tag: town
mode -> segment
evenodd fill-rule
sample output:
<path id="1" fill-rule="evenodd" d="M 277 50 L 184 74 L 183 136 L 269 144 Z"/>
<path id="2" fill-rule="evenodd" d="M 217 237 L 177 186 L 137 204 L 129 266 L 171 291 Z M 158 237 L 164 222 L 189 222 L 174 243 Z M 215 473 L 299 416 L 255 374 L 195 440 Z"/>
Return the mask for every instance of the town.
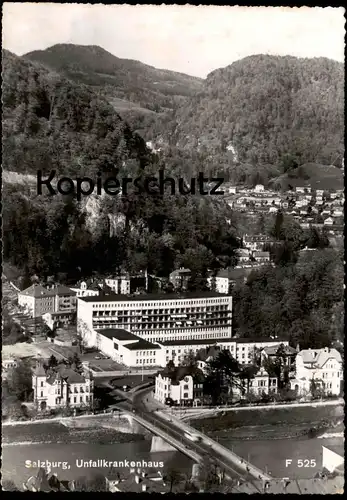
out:
<path id="1" fill-rule="evenodd" d="M 344 490 L 344 203 L 344 10 L 335 6 L 322 16 L 320 7 L 303 7 L 294 13 L 280 7 L 164 6 L 20 4 L 8 2 L 3 6 L 3 37 L 2 318 L 2 487 L 4 491 L 49 492 L 309 494 L 338 494 Z"/>

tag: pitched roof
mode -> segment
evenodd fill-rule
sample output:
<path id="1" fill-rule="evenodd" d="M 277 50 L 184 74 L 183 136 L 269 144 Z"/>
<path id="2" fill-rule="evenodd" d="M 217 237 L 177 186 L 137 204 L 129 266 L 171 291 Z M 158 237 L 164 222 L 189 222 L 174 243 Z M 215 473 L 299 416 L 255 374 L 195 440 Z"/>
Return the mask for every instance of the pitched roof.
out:
<path id="1" fill-rule="evenodd" d="M 321 368 L 329 359 L 335 359 L 339 362 L 342 362 L 341 354 L 337 350 L 333 348 L 324 348 L 322 349 L 309 349 L 300 351 L 298 355 L 301 356 L 304 363 L 310 364 L 312 363 Z"/>
<path id="2" fill-rule="evenodd" d="M 163 377 L 167 377 L 171 379 L 172 385 L 178 385 L 181 380 L 187 376 L 191 376 L 195 379 L 199 379 L 199 380 L 204 378 L 202 371 L 194 366 L 178 366 L 171 370 L 167 367 L 162 371 L 158 373 Z"/>
<path id="3" fill-rule="evenodd" d="M 34 297 L 36 298 L 46 294 L 47 290 L 45 288 L 38 284 L 33 284 L 28 288 L 18 293 L 21 295 L 29 296 Z"/>
<path id="4" fill-rule="evenodd" d="M 273 346 L 264 347 L 263 350 L 267 354 L 271 356 L 274 355 L 276 355 L 278 350 L 282 344 L 278 344 Z M 287 354 L 288 356 L 296 354 L 296 350 L 290 346 L 284 345 L 283 346 L 283 350 L 286 356 Z"/>

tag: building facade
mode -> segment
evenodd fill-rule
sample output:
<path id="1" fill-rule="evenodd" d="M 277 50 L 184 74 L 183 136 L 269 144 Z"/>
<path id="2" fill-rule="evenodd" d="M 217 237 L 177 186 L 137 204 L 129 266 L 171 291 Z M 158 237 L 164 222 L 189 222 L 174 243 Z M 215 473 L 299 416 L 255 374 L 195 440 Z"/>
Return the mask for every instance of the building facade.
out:
<path id="1" fill-rule="evenodd" d="M 342 359 L 340 354 L 335 348 L 325 348 L 321 349 L 309 349 L 300 351 L 296 356 L 295 365 L 295 379 L 291 379 L 291 388 L 301 394 L 305 395 L 311 393 L 312 381 L 315 387 L 323 390 L 325 394 L 340 395 L 342 391 L 343 383 L 343 372 Z"/>
<path id="2" fill-rule="evenodd" d="M 24 290 L 18 293 L 18 304 L 27 310 L 32 317 L 40 317 L 44 314 L 48 313 L 65 312 L 71 312 L 76 310 L 76 292 L 62 285 L 54 286 L 49 289 L 45 288 L 38 284 L 35 284 Z"/>
<path id="3" fill-rule="evenodd" d="M 106 284 L 113 292 L 117 294 L 121 294 L 125 295 L 130 294 L 130 277 L 125 275 L 113 278 L 107 278 L 104 280 Z"/>
<path id="4" fill-rule="evenodd" d="M 100 330 L 104 328 L 116 328 L 126 330 L 150 342 L 156 342 L 170 340 L 182 340 L 186 341 L 202 339 L 230 338 L 232 334 L 232 297 L 212 292 L 201 292 L 196 294 L 141 295 L 129 297 L 120 295 L 91 297 L 84 297 L 78 298 L 77 318 L 77 324 L 82 323 L 90 330 Z"/>
<path id="5" fill-rule="evenodd" d="M 202 373 L 199 369 L 193 369 L 190 367 L 179 367 L 172 369 L 168 369 L 168 367 L 156 376 L 155 383 L 155 391 L 154 398 L 164 404 L 170 401 L 174 404 L 185 406 L 191 405 L 198 399 L 202 398 L 204 377 Z"/>
<path id="6" fill-rule="evenodd" d="M 87 369 L 83 375 L 64 365 L 60 365 L 54 370 L 46 372 L 42 365 L 38 365 L 35 370 L 32 377 L 32 385 L 34 393 L 34 402 L 39 410 L 56 409 L 66 407 L 76 408 L 81 407 L 88 407 L 93 405 L 94 382 L 91 377 Z"/>

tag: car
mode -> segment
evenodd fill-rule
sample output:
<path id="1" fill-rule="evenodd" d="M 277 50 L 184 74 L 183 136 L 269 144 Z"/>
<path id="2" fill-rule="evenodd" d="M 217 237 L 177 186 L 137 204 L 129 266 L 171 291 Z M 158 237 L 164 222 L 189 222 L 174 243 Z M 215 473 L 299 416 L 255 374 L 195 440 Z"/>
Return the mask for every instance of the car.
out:
<path id="1" fill-rule="evenodd" d="M 98 360 L 103 359 L 99 356 L 95 356 L 95 359 Z"/>

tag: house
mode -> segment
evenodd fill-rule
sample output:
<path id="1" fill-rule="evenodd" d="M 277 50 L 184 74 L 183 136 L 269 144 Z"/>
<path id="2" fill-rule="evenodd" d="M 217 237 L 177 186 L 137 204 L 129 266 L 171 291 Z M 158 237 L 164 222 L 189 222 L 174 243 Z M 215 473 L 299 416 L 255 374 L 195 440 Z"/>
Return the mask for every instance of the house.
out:
<path id="1" fill-rule="evenodd" d="M 169 277 L 169 280 L 173 285 L 175 289 L 179 289 L 186 290 L 187 288 L 188 282 L 191 276 L 191 270 L 186 268 L 182 267 L 172 272 Z"/>
<path id="2" fill-rule="evenodd" d="M 291 388 L 295 390 L 300 394 L 307 394 L 311 392 L 311 386 L 313 380 L 316 387 L 320 387 L 326 394 L 338 395 L 341 393 L 343 381 L 343 374 L 342 359 L 340 354 L 335 348 L 324 348 L 322 349 L 309 349 L 300 351 L 296 356 L 295 367 L 295 379 L 291 380 Z"/>
<path id="3" fill-rule="evenodd" d="M 46 325 L 52 330 L 57 327 L 66 327 L 72 323 L 75 315 L 75 311 L 67 312 L 62 311 L 60 312 L 49 312 L 42 315 L 42 318 Z"/>
<path id="4" fill-rule="evenodd" d="M 333 217 L 343 217 L 343 215 L 344 215 L 342 210 L 334 210 L 333 215 Z"/>
<path id="5" fill-rule="evenodd" d="M 270 262 L 270 252 L 266 251 L 267 252 L 261 251 L 254 251 L 252 255 L 253 259 L 258 263 L 265 263 L 263 264 Z"/>
<path id="6" fill-rule="evenodd" d="M 200 350 L 196 353 L 196 358 L 197 366 L 202 372 L 205 376 L 207 373 L 207 363 L 218 356 L 221 351 L 220 347 L 216 345 L 214 345 L 207 348 L 204 348 Z"/>
<path id="7" fill-rule="evenodd" d="M 247 234 L 243 236 L 242 241 L 243 247 L 251 251 L 263 251 L 265 245 L 270 244 L 274 244 L 274 240 L 268 236 L 266 235 L 258 234 L 260 235 L 247 235 Z"/>
<path id="8" fill-rule="evenodd" d="M 270 205 L 269 212 L 270 213 L 276 213 L 277 211 L 277 207 L 272 205 L 271 207 Z"/>
<path id="9" fill-rule="evenodd" d="M 229 277 L 229 271 L 227 270 L 222 270 L 218 272 L 218 273 L 215 277 L 211 276 L 207 278 L 207 283 L 211 290 L 214 286 L 214 288 L 216 292 L 224 294 L 228 294 L 229 292 L 229 286 L 230 282 Z"/>
<path id="10" fill-rule="evenodd" d="M 249 391 L 254 393 L 256 395 L 260 395 L 264 393 L 266 394 L 277 393 L 277 377 L 270 377 L 267 371 L 263 368 L 262 366 L 256 374 L 255 374 L 254 378 L 250 380 L 249 387 Z"/>
<path id="11" fill-rule="evenodd" d="M 161 471 L 146 471 L 139 469 L 131 468 L 128 477 L 121 477 L 120 473 L 115 469 L 109 472 L 106 477 L 106 484 L 109 492 L 144 493 L 142 492 L 151 493 L 158 493 L 162 494 L 170 492 L 170 486 L 169 481 L 166 482 Z"/>
<path id="12" fill-rule="evenodd" d="M 297 186 L 295 189 L 295 192 L 298 193 L 305 193 L 305 187 L 301 186 Z"/>
<path id="13" fill-rule="evenodd" d="M 341 445 L 336 445 L 322 446 L 322 452 L 323 468 L 327 470 L 328 472 L 333 473 L 339 471 L 343 472 L 344 468 L 344 446 L 342 442 Z"/>
<path id="14" fill-rule="evenodd" d="M 74 481 L 59 480 L 56 473 L 52 474 L 50 468 L 45 469 L 41 467 L 38 472 L 36 476 L 31 476 L 23 483 L 23 487 L 24 491 L 35 492 L 70 492 L 75 490 Z"/>
<path id="15" fill-rule="evenodd" d="M 269 359 L 272 361 L 276 360 L 278 354 L 281 354 L 281 357 L 284 358 L 284 364 L 289 367 L 290 367 L 294 364 L 297 352 L 295 349 L 288 345 L 280 344 L 276 344 L 278 345 L 267 346 L 261 349 L 260 354 L 262 363 L 265 359 Z"/>
<path id="16" fill-rule="evenodd" d="M 77 287 L 72 287 L 71 290 L 75 292 L 77 297 L 91 296 L 95 296 L 99 295 L 100 291 L 100 288 L 96 285 L 91 283 L 89 287 L 88 288 L 87 282 L 83 281 L 79 283 Z"/>
<path id="17" fill-rule="evenodd" d="M 127 295 L 125 294 L 130 294 L 130 278 L 127 274 L 122 276 L 114 277 L 109 277 L 104 280 L 106 285 L 107 286 L 111 289 L 113 293 Z"/>
<path id="18" fill-rule="evenodd" d="M 228 189 L 229 194 L 236 194 L 237 192 L 237 187 L 232 186 L 231 185 Z"/>
<path id="19" fill-rule="evenodd" d="M 325 190 L 317 189 L 316 190 L 316 198 L 321 197 L 323 197 L 324 191 Z"/>
<path id="20" fill-rule="evenodd" d="M 264 185 L 260 184 L 257 184 L 254 189 L 255 192 L 257 193 L 264 192 Z"/>
<path id="21" fill-rule="evenodd" d="M 29 312 L 32 317 L 39 317 L 46 313 L 57 312 L 71 312 L 76 310 L 76 292 L 65 286 L 61 285 L 53 286 L 50 288 L 45 288 L 38 284 L 34 284 L 22 291 L 18 292 L 18 304 Z"/>
<path id="22" fill-rule="evenodd" d="M 197 400 L 201 400 L 203 393 L 203 386 L 204 376 L 202 371 L 197 368 L 189 366 L 181 366 L 177 367 L 168 365 L 162 372 L 159 372 L 155 379 L 155 392 L 154 397 L 162 403 L 166 403 L 169 400 L 174 402 L 174 404 L 185 406 L 191 406 Z"/>
<path id="23" fill-rule="evenodd" d="M 240 263 L 243 262 L 248 262 L 250 259 L 250 254 L 248 250 L 240 248 L 236 252 L 237 257 Z"/>
<path id="24" fill-rule="evenodd" d="M 32 377 L 32 385 L 34 392 L 34 402 L 39 410 L 54 409 L 65 407 L 77 408 L 80 407 L 89 407 L 93 405 L 94 382 L 88 369 L 82 374 L 64 364 L 60 364 L 54 369 L 45 370 L 43 364 L 38 363 Z"/>
<path id="25" fill-rule="evenodd" d="M 329 218 L 325 219 L 323 224 L 325 225 L 332 226 L 334 223 L 334 219 L 331 217 L 327 217 Z"/>

